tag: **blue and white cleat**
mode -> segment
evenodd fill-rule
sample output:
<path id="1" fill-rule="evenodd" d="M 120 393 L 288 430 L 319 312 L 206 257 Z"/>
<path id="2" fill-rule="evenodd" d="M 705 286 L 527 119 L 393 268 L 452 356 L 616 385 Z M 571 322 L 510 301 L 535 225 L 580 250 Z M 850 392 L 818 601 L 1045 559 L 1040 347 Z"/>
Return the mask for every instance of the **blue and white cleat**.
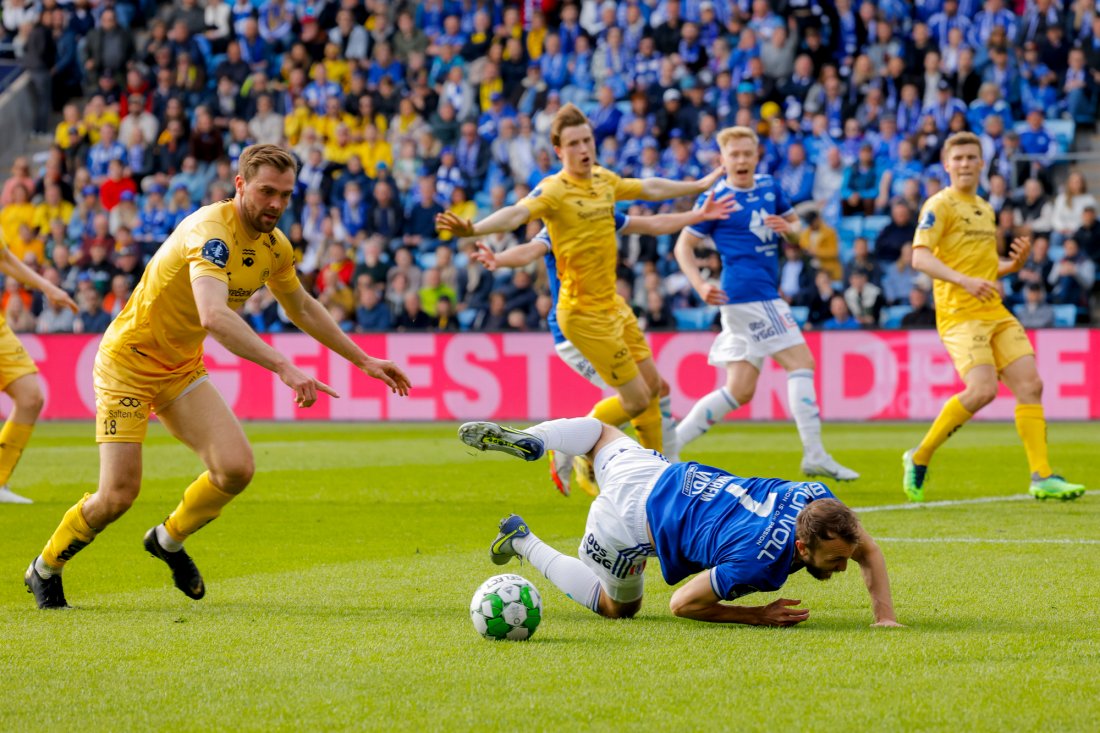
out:
<path id="1" fill-rule="evenodd" d="M 498 534 L 490 546 L 490 558 L 493 563 L 499 565 L 507 564 L 511 558 L 518 555 L 512 544 L 514 539 L 525 537 L 531 533 L 527 525 L 519 515 L 512 514 L 500 521 Z"/>
<path id="2" fill-rule="evenodd" d="M 469 422 L 461 425 L 458 432 L 460 440 L 470 446 L 482 451 L 490 450 L 503 452 L 526 461 L 537 461 L 544 453 L 544 444 L 539 438 L 526 432 L 501 426 L 491 422 Z"/>

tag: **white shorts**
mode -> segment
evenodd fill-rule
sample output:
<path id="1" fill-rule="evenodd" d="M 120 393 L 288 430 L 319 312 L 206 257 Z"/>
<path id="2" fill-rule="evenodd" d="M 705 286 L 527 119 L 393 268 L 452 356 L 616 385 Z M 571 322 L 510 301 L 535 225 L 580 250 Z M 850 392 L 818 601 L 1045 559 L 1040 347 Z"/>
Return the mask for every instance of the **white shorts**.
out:
<path id="1" fill-rule="evenodd" d="M 560 358 L 571 368 L 586 380 L 603 391 L 609 387 L 589 361 L 572 342 L 567 340 L 554 345 Z"/>
<path id="2" fill-rule="evenodd" d="M 724 305 L 720 307 L 722 330 L 713 343 L 708 356 L 709 363 L 714 366 L 723 367 L 732 362 L 747 361 L 759 370 L 764 358 L 786 349 L 806 342 L 786 302 L 780 299 Z"/>
<path id="3" fill-rule="evenodd" d="M 616 602 L 625 603 L 636 601 L 643 596 L 645 560 L 656 555 L 650 542 L 646 512 L 646 501 L 655 482 L 670 465 L 665 457 L 653 450 L 644 448 L 631 438 L 623 437 L 603 447 L 595 458 L 595 475 L 600 491 L 590 508 L 583 537 L 578 552 L 580 559 L 595 572 L 605 593 Z"/>

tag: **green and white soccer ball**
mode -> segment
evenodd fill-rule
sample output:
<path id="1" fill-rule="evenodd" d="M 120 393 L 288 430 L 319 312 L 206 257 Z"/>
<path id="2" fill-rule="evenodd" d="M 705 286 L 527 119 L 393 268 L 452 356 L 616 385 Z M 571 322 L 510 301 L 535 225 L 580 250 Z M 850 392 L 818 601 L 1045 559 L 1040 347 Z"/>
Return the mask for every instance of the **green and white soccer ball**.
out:
<path id="1" fill-rule="evenodd" d="M 524 640 L 533 635 L 541 620 L 542 614 L 541 596 L 533 584 L 521 576 L 513 574 L 503 574 L 489 578 L 474 593 L 470 606 L 470 618 L 476 630 L 485 638 L 495 640 Z"/>

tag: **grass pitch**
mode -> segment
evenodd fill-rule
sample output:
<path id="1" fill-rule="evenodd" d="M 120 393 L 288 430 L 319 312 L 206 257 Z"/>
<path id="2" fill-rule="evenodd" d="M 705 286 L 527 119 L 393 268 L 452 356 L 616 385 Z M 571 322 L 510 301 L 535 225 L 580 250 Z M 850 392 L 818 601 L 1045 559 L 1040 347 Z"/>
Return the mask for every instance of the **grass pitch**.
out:
<path id="1" fill-rule="evenodd" d="M 1100 494 L 1067 504 L 1012 501 L 867 512 L 862 519 L 886 552 L 902 630 L 871 629 L 868 599 L 856 569 L 822 584 L 799 572 L 779 593 L 748 597 L 747 603 L 765 603 L 779 596 L 801 599 L 812 610 L 808 622 L 789 630 L 710 625 L 673 618 L 666 608 L 671 592 L 651 563 L 643 612 L 632 621 L 603 620 L 573 604 L 529 566 L 494 567 L 486 555 L 498 518 L 520 511 L 539 535 L 562 551 L 575 552 L 589 501 L 583 495 L 564 500 L 549 487 L 545 463 L 527 464 L 496 454 L 475 454 L 457 441 L 454 426 L 249 425 L 259 472 L 248 491 L 187 545 L 207 579 L 207 597 L 194 603 L 173 588 L 166 567 L 142 552 L 141 534 L 170 511 L 201 465 L 155 425 L 147 445 L 144 493 L 131 511 L 72 562 L 64 577 L 73 612 L 37 612 L 20 576 L 70 504 L 95 485 L 98 466 L 90 425 L 43 424 L 38 430 L 12 485 L 38 502 L 31 507 L 0 505 L 0 730 L 600 730 L 1097 730 L 1100 712 Z M 1008 496 L 1026 491 L 1026 461 L 1012 425 L 971 424 L 944 446 L 932 469 L 928 501 Z M 864 478 L 837 491 L 853 507 L 901 505 L 900 453 L 917 442 L 925 425 L 826 425 L 826 443 L 839 460 L 862 471 Z M 491 643 L 477 637 L 466 615 L 470 596 L 483 579 L 502 571 L 520 572 L 538 585 L 544 600 L 544 622 L 530 643 Z M 799 451 L 793 424 L 723 426 L 699 441 L 684 455 L 747 475 L 798 477 Z M 1051 425 L 1052 461 L 1069 477 L 1100 489 L 1096 476 L 1100 424 Z"/>

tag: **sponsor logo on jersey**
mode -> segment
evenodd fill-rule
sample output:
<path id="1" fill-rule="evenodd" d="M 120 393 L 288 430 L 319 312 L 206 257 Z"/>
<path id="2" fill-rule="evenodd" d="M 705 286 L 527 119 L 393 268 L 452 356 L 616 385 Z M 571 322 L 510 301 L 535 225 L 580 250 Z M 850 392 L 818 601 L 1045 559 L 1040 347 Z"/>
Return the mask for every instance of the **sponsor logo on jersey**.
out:
<path id="1" fill-rule="evenodd" d="M 794 534 L 797 515 L 810 501 L 827 495 L 827 487 L 817 482 L 791 484 L 779 502 L 780 509 L 772 515 L 772 519 L 755 543 L 761 547 L 756 559 L 775 560 L 782 552 Z"/>
<path id="2" fill-rule="evenodd" d="M 223 269 L 226 267 L 229 256 L 229 249 L 227 245 L 223 240 L 217 239 L 210 239 L 203 246 L 201 254 L 202 258 Z"/>

